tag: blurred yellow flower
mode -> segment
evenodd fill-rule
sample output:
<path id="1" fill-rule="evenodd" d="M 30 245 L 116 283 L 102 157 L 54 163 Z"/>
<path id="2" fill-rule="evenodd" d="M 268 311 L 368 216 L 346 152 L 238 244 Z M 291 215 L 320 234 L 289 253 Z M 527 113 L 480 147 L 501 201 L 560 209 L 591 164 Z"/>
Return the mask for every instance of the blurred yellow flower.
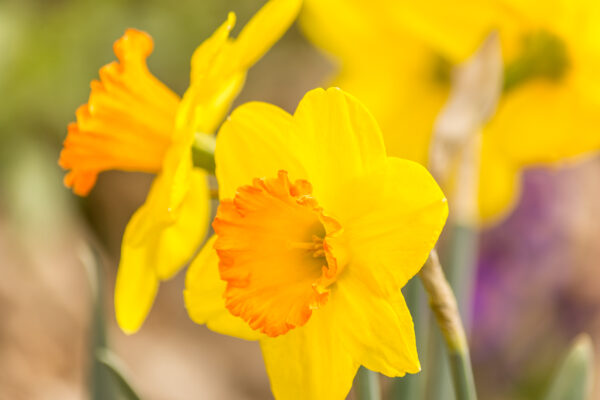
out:
<path id="1" fill-rule="evenodd" d="M 336 88 L 327 90 L 317 89 L 306 94 L 293 116 L 272 105 L 255 102 L 240 106 L 222 126 L 217 137 L 216 160 L 221 202 L 213 225 L 216 235 L 193 262 L 186 277 L 185 302 L 191 318 L 219 332 L 249 339 L 259 339 L 274 395 L 279 399 L 341 399 L 347 395 L 358 367 L 362 365 L 389 376 L 399 376 L 420 371 L 411 316 L 400 290 L 408 280 L 418 272 L 435 243 L 447 217 L 447 205 L 443 194 L 429 173 L 417 163 L 387 156 L 378 124 L 360 102 Z"/>
<path id="2" fill-rule="evenodd" d="M 523 167 L 549 164 L 597 150 L 600 145 L 600 136 L 595 132 L 600 123 L 600 80 L 597 75 L 600 64 L 600 3 L 590 0 L 557 0 L 541 3 L 529 0 L 461 1 L 449 3 L 438 0 L 420 2 L 377 0 L 366 2 L 354 0 L 307 0 L 301 20 L 304 31 L 313 42 L 339 59 L 342 69 L 334 82 L 365 100 L 382 124 L 390 153 L 426 164 L 433 123 L 448 94 L 452 67 L 468 58 L 494 29 L 499 31 L 504 63 L 504 88 L 496 114 L 483 130 L 479 201 L 483 221 L 497 219 L 511 209 L 520 187 L 520 172 Z"/>
<path id="3" fill-rule="evenodd" d="M 192 56 L 190 86 L 181 100 L 148 71 L 145 61 L 152 50 L 152 39 L 145 33 L 130 29 L 115 43 L 114 50 L 119 60 L 100 69 L 100 81 L 92 81 L 92 91 L 88 102 L 77 110 L 77 122 L 71 124 L 59 162 L 62 167 L 69 170 L 64 183 L 80 195 L 86 195 L 94 185 L 98 172 L 111 169 L 157 173 L 144 205 L 134 214 L 125 231 L 115 291 L 116 318 L 124 332 L 132 333 L 138 330 L 152 306 L 160 280 L 170 279 L 189 259 L 205 237 L 210 217 L 210 199 L 206 178 L 206 172 L 193 166 L 191 152 L 194 135 L 210 135 L 214 132 L 243 85 L 247 71 L 281 36 L 294 20 L 300 7 L 300 0 L 270 0 L 244 28 L 236 40 L 228 37 L 235 23 L 235 14 L 231 13 L 213 35 L 198 47 Z"/>

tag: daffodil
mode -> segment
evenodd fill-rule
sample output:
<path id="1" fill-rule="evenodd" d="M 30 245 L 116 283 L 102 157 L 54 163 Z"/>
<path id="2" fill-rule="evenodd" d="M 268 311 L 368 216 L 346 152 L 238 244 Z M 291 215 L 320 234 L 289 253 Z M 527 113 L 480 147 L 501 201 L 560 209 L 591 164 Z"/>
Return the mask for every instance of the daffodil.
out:
<path id="1" fill-rule="evenodd" d="M 64 168 L 70 170 L 65 177 L 65 184 L 77 194 L 86 195 L 94 185 L 99 172 L 111 169 L 155 173 L 156 177 L 145 202 L 131 219 L 124 234 L 115 291 L 116 319 L 124 332 L 133 333 L 139 329 L 152 306 L 160 281 L 169 279 L 182 268 L 204 239 L 210 219 L 210 200 L 205 171 L 193 166 L 191 150 L 195 135 L 201 140 L 211 137 L 243 85 L 247 71 L 281 36 L 296 17 L 301 0 L 271 0 L 251 20 L 235 40 L 228 36 L 236 21 L 233 12 L 214 34 L 197 48 L 192 57 L 190 86 L 181 99 L 150 73 L 145 62 L 154 47 L 151 37 L 143 32 L 130 29 L 113 45 L 118 61 L 100 68 L 100 81 L 92 81 L 89 102 L 76 110 L 77 122 L 70 125 L 59 163 Z"/>
<path id="2" fill-rule="evenodd" d="M 219 332 L 259 341 L 276 399 L 343 399 L 349 391 L 355 374 L 360 365 L 389 376 L 399 376 L 420 371 L 411 316 L 400 290 L 408 280 L 418 272 L 438 238 L 447 216 L 447 205 L 443 194 L 427 170 L 415 162 L 387 156 L 378 124 L 360 102 L 339 88 L 317 89 L 306 94 L 293 115 L 267 103 L 247 103 L 236 109 L 218 132 L 216 148 L 216 173 L 219 185 L 220 204 L 213 225 L 216 233 L 192 264 L 186 278 L 185 302 L 191 319 Z"/>
<path id="3" fill-rule="evenodd" d="M 484 222 L 495 220 L 510 211 L 518 196 L 522 168 L 539 165 L 551 165 L 596 151 L 600 146 L 600 135 L 595 134 L 595 127 L 600 124 L 600 79 L 596 76 L 600 65 L 600 3 L 589 0 L 555 0 L 543 3 L 517 0 L 478 1 L 464 0 L 450 3 L 437 0 L 418 2 L 383 0 L 368 1 L 306 0 L 301 24 L 310 39 L 339 59 L 342 67 L 335 83 L 362 98 L 382 123 L 390 153 L 426 164 L 432 127 L 448 93 L 451 69 L 474 53 L 491 31 L 499 32 L 504 64 L 504 89 L 495 115 L 483 130 L 479 201 L 480 214 Z"/>

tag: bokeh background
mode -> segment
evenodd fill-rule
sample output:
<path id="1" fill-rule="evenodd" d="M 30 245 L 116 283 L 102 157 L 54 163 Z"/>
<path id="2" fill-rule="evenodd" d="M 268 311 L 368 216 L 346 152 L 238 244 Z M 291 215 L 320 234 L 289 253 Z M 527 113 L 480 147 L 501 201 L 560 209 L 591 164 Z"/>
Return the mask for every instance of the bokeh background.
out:
<path id="1" fill-rule="evenodd" d="M 258 345 L 215 334 L 189 321 L 182 300 L 184 272 L 162 286 L 155 305 L 140 333 L 129 337 L 120 332 L 114 319 L 112 296 L 121 238 L 128 219 L 144 199 L 152 177 L 137 173 L 110 172 L 101 174 L 97 185 L 88 198 L 76 198 L 62 184 L 63 171 L 56 165 L 63 138 L 76 108 L 87 101 L 90 80 L 96 79 L 99 67 L 113 60 L 112 43 L 130 26 L 150 32 L 155 41 L 155 50 L 148 63 L 154 74 L 181 95 L 189 83 L 189 59 L 194 49 L 234 10 L 238 15 L 238 30 L 264 2 L 255 0 L 104 0 L 1 0 L 0 9 L 0 399 L 90 399 L 90 378 L 94 372 L 91 356 L 95 334 L 94 303 L 100 299 L 108 346 L 124 361 L 132 382 L 145 399 L 265 399 L 271 396 Z M 539 399 L 571 340 L 580 332 L 590 333 L 598 350 L 600 341 L 600 158 L 590 158 L 561 169 L 531 169 L 525 173 L 523 195 L 517 209 L 502 224 L 482 231 L 472 334 L 472 356 L 481 399 Z M 236 104 L 251 100 L 269 101 L 292 112 L 305 91 L 325 84 L 335 71 L 337 65 L 312 47 L 294 26 L 250 72 L 247 83 Z"/>

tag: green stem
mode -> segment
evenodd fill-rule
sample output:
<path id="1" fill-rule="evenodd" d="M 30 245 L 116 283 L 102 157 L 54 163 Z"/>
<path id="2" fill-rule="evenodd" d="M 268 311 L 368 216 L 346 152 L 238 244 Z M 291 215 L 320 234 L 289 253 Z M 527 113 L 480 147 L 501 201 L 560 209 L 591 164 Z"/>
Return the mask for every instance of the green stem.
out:
<path id="1" fill-rule="evenodd" d="M 472 226 L 466 223 L 454 223 L 451 228 L 450 241 L 447 250 L 443 253 L 449 282 L 456 296 L 459 310 L 466 332 L 469 332 L 471 324 L 471 308 L 476 269 L 478 239 L 477 232 Z M 429 344 L 429 357 L 426 364 L 427 368 L 427 391 L 426 400 L 451 400 L 450 388 L 452 384 L 450 374 L 449 365 L 446 361 L 446 356 L 443 352 L 444 343 L 440 334 L 432 329 L 430 333 Z"/>
<path id="2" fill-rule="evenodd" d="M 469 332 L 471 323 L 471 309 L 476 271 L 478 240 L 477 232 L 475 228 L 465 223 L 455 222 L 452 227 L 451 240 L 450 246 L 444 257 L 448 273 L 448 279 L 453 290 L 457 297 L 458 307 L 467 332 Z"/>
<path id="3" fill-rule="evenodd" d="M 115 392 L 110 376 L 107 372 L 98 362 L 95 356 L 97 349 L 106 347 L 107 343 L 103 304 L 103 279 L 100 260 L 98 256 L 89 246 L 85 245 L 80 248 L 80 259 L 86 271 L 89 280 L 92 297 L 92 328 L 90 331 L 90 371 L 89 382 L 90 398 L 94 400 L 98 400 L 114 398 Z"/>
<path id="4" fill-rule="evenodd" d="M 435 249 L 430 256 L 419 274 L 429 298 L 430 306 L 444 339 L 449 358 L 449 362 L 456 400 L 476 400 L 476 394 L 467 340 L 458 309 L 456 299 L 452 290 L 443 272 Z M 429 384 L 436 384 L 436 381 Z"/>
<path id="5" fill-rule="evenodd" d="M 120 359 L 112 352 L 109 349 L 101 348 L 96 350 L 96 358 L 106 369 L 112 376 L 120 389 L 120 393 L 126 400 L 140 400 L 140 397 L 130 384 L 125 372 L 126 368 Z"/>
<path id="6" fill-rule="evenodd" d="M 381 400 L 381 391 L 379 382 L 379 378 L 378 374 L 365 368 L 361 366 L 358 371 L 357 376 L 356 387 L 358 398 L 360 400 Z"/>
<path id="7" fill-rule="evenodd" d="M 192 147 L 192 157 L 194 166 L 203 169 L 212 174 L 215 174 L 215 160 L 214 156 L 216 140 L 213 135 L 201 133 L 196 133 Z"/>
<path id="8" fill-rule="evenodd" d="M 427 357 L 427 343 L 426 326 L 429 322 L 429 315 L 428 310 L 425 304 L 421 282 L 417 279 L 411 279 L 403 289 L 403 293 L 408 307 L 412 316 L 415 332 L 418 353 L 421 358 Z M 425 383 L 425 376 L 422 372 L 418 374 L 408 374 L 401 378 L 395 378 L 392 390 L 392 398 L 397 400 L 414 399 L 421 399 Z"/>
<path id="9" fill-rule="evenodd" d="M 455 400 L 452 381 L 450 376 L 448 355 L 444 348 L 445 347 L 444 340 L 439 329 L 436 329 L 435 317 L 431 316 L 429 323 L 430 328 L 427 344 L 426 367 L 424 368 L 425 378 L 425 391 L 424 400 Z"/>

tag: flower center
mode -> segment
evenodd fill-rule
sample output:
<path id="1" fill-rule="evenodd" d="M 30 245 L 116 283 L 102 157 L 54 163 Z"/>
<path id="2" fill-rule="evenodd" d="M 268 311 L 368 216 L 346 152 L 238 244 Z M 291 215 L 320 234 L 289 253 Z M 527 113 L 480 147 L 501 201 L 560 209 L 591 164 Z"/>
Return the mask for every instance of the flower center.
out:
<path id="1" fill-rule="evenodd" d="M 566 73 L 570 64 L 567 49 L 564 43 L 560 38 L 548 31 L 541 30 L 528 33 L 521 38 L 521 50 L 517 57 L 507 64 L 505 68 L 504 81 L 504 91 L 507 92 L 530 80 L 538 78 L 545 79 L 551 81 L 559 81 Z"/>
<path id="2" fill-rule="evenodd" d="M 504 70 L 504 83 L 503 88 L 504 92 L 508 92 L 533 79 L 544 79 L 548 81 L 559 81 L 567 73 L 570 63 L 568 51 L 563 41 L 555 35 L 547 31 L 540 30 L 528 33 L 522 36 L 519 51 L 516 57 L 506 64 Z M 442 87 L 449 87 L 451 83 L 453 64 L 446 58 L 439 54 L 433 54 L 431 60 L 431 76 L 435 83 Z"/>
<path id="3" fill-rule="evenodd" d="M 239 187 L 234 199 L 221 201 L 213 226 L 218 237 L 214 245 L 220 258 L 219 267 L 221 278 L 227 282 L 225 297 L 226 306 L 231 313 L 244 319 L 252 328 L 273 337 L 305 324 L 314 310 L 324 305 L 327 301 L 330 286 L 334 283 L 342 270 L 340 238 L 343 229 L 336 220 L 326 215 L 313 197 L 311 184 L 304 180 L 298 180 L 291 184 L 286 171 L 279 171 L 277 178 L 269 179 L 255 179 L 252 185 Z"/>

